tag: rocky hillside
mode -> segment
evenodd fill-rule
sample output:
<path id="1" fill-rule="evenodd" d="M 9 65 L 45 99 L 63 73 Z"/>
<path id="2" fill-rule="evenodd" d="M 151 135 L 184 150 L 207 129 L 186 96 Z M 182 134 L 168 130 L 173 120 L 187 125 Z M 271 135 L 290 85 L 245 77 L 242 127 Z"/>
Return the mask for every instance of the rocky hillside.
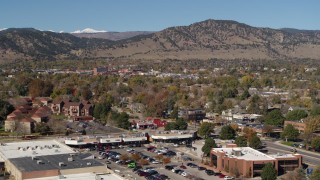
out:
<path id="1" fill-rule="evenodd" d="M 114 41 L 116 41 L 131 38 L 135 36 L 142 35 L 147 35 L 152 33 L 154 32 L 146 31 L 129 31 L 127 32 L 107 32 L 89 33 L 70 33 L 73 35 L 77 37 L 92 38 L 106 39 Z"/>
<path id="2" fill-rule="evenodd" d="M 96 51 L 98 56 L 104 56 L 107 54 L 117 57 L 132 59 L 208 59 L 214 58 L 225 59 L 276 59 L 299 58 L 304 58 L 319 59 L 320 55 L 320 33 L 317 31 L 290 32 L 282 30 L 278 30 L 267 28 L 259 28 L 253 27 L 233 21 L 226 21 L 206 20 L 206 21 L 195 23 L 189 26 L 172 27 L 156 33 L 149 37 L 131 41 L 127 40 L 125 43 L 114 46 L 110 48 Z"/>
<path id="3" fill-rule="evenodd" d="M 148 59 L 152 60 L 165 59 L 179 59 L 183 60 L 192 59 L 212 59 L 212 58 L 225 59 L 320 59 L 320 31 L 294 31 L 286 29 L 281 30 L 253 27 L 233 21 L 211 20 L 207 20 L 186 26 L 172 27 L 152 34 L 136 36 L 131 38 L 118 41 L 112 41 L 103 39 L 87 38 L 80 38 L 69 34 L 38 31 L 33 29 L 9 29 L 4 31 L 0 31 L 0 60 L 29 59 L 38 59 L 43 58 L 47 59 L 80 58 L 103 58 L 126 59 Z"/>

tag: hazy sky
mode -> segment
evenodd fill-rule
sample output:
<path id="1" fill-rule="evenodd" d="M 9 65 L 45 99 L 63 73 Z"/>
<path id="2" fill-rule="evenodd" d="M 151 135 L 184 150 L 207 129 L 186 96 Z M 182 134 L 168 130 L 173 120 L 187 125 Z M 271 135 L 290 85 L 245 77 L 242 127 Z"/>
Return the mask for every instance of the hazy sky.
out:
<path id="1" fill-rule="evenodd" d="M 53 0 L 1 0 L 0 5 L 0 28 L 21 27 L 32 27 L 43 30 L 49 30 L 69 32 L 90 27 L 97 30 L 118 31 L 144 30 L 151 31 L 157 31 L 172 26 L 187 25 L 208 19 L 214 19 L 233 20 L 253 26 L 263 27 L 280 28 L 287 27 L 301 29 L 320 30 L 320 0 L 156 0 Z"/>

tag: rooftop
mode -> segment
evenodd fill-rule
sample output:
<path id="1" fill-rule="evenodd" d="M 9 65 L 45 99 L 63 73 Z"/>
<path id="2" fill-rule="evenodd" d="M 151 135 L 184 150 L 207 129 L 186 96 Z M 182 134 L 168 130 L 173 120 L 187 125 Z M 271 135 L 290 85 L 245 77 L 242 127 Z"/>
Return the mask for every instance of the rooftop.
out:
<path id="1" fill-rule="evenodd" d="M 101 174 L 87 173 L 83 173 L 81 174 L 75 174 L 63 175 L 64 178 L 62 179 L 67 179 L 73 180 L 71 179 L 78 180 L 94 180 L 98 179 L 111 180 L 123 180 L 123 178 L 115 174 Z M 53 176 L 51 177 L 35 178 L 31 180 L 55 180 L 59 179 L 59 177 L 55 176 Z M 32 179 L 28 179 L 30 180 Z"/>
<path id="2" fill-rule="evenodd" d="M 275 160 L 275 158 L 258 151 L 249 147 L 239 147 L 235 148 L 214 148 L 211 150 L 218 152 L 225 152 L 225 154 L 229 157 L 233 157 L 238 159 L 251 160 Z"/>
<path id="3" fill-rule="evenodd" d="M 2 143 L 0 146 L 0 155 L 4 160 L 14 158 L 28 157 L 37 156 L 53 155 L 60 154 L 65 154 L 74 153 L 73 149 L 55 140 L 43 140 L 39 141 L 35 140 L 36 141 L 26 141 L 20 142 L 6 143 Z"/>
<path id="4" fill-rule="evenodd" d="M 20 171 L 29 172 L 35 171 L 54 170 L 58 170 L 83 168 L 87 167 L 104 166 L 103 164 L 93 159 L 92 155 L 88 153 L 84 154 L 64 154 L 52 155 L 42 156 L 26 157 L 16 158 L 10 159 L 10 162 L 16 166 Z"/>

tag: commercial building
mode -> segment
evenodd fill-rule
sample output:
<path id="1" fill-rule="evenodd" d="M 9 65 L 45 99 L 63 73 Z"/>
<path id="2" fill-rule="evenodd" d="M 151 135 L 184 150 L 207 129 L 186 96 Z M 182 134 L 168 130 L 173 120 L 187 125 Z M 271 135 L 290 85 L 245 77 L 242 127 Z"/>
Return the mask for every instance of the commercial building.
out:
<path id="1" fill-rule="evenodd" d="M 174 130 L 170 131 L 159 131 L 152 135 L 151 136 L 150 141 L 151 141 L 155 143 L 159 142 L 166 143 L 173 143 L 180 144 L 182 143 L 187 144 L 191 144 L 192 140 L 194 140 L 196 137 L 196 133 L 193 131 L 183 131 Z"/>
<path id="2" fill-rule="evenodd" d="M 261 175 L 262 169 L 266 163 L 272 163 L 278 172 L 284 172 L 293 170 L 296 168 L 301 167 L 302 163 L 302 156 L 299 154 L 282 154 L 268 155 L 258 151 L 249 147 L 230 147 L 226 148 L 213 148 L 211 151 L 211 162 L 215 170 L 228 173 L 232 175 L 237 176 L 248 178 L 256 177 Z"/>
<path id="3" fill-rule="evenodd" d="M 9 143 L 2 143 L 0 147 L 0 163 L 4 169 L 8 172 L 17 180 L 39 178 L 56 176 L 61 176 L 82 173 L 92 173 L 90 172 L 108 173 L 109 171 L 105 165 L 93 159 L 92 155 L 87 153 L 77 153 L 71 148 L 57 141 L 53 140 L 46 140 L 44 141 L 29 141 Z"/>
<path id="4" fill-rule="evenodd" d="M 139 145 L 144 144 L 148 142 L 148 136 L 145 135 L 147 134 L 141 133 L 138 133 L 134 134 L 121 134 L 115 135 L 117 134 L 106 136 L 81 136 L 70 138 L 65 139 L 65 144 L 74 147 L 89 147 L 87 148 L 100 146 L 103 147 L 110 147 L 115 146 L 132 144 Z"/>
<path id="5" fill-rule="evenodd" d="M 306 125 L 306 123 L 302 121 L 285 121 L 284 123 L 284 127 L 290 124 L 296 129 L 299 130 L 300 133 L 305 131 Z"/>

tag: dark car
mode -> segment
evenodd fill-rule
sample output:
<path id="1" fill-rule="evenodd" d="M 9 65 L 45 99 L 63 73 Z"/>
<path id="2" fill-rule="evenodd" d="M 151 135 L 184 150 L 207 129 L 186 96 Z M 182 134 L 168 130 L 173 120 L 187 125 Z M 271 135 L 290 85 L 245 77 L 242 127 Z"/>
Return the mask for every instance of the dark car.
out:
<path id="1" fill-rule="evenodd" d="M 168 152 L 164 154 L 167 156 L 176 156 L 176 153 L 172 151 L 168 151 Z"/>
<path id="2" fill-rule="evenodd" d="M 210 176 L 215 175 L 214 171 L 210 170 L 205 170 L 205 173 Z"/>
<path id="3" fill-rule="evenodd" d="M 155 170 L 150 170 L 148 171 L 149 175 L 154 175 L 159 173 Z"/>
<path id="4" fill-rule="evenodd" d="M 199 166 L 198 169 L 198 170 L 203 171 L 201 170 L 206 170 L 206 168 L 204 167 Z"/>
<path id="5" fill-rule="evenodd" d="M 192 163 L 187 163 L 187 166 L 194 168 L 198 167 L 196 164 Z"/>
<path id="6" fill-rule="evenodd" d="M 140 176 L 149 176 L 150 174 L 148 172 L 140 171 L 136 173 Z"/>
<path id="7" fill-rule="evenodd" d="M 140 166 L 136 166 L 135 169 L 134 167 L 132 171 L 135 172 L 143 168 Z"/>
<path id="8" fill-rule="evenodd" d="M 170 165 L 166 165 L 165 168 L 165 169 L 170 170 L 172 170 L 174 167 Z"/>

